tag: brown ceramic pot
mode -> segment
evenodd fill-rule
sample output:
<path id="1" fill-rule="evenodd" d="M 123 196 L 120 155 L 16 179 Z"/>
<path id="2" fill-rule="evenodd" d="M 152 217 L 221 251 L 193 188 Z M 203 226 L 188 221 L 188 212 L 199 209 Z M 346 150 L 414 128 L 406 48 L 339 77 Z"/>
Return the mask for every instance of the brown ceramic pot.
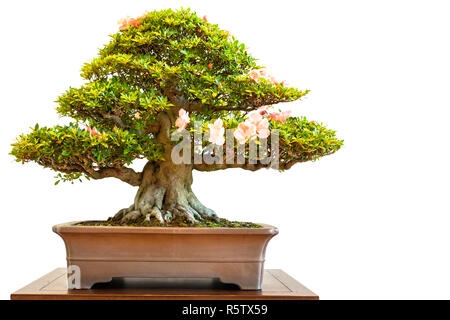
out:
<path id="1" fill-rule="evenodd" d="M 73 282 L 68 286 L 73 288 L 90 289 L 94 283 L 110 281 L 114 277 L 159 277 L 182 278 L 219 278 L 221 282 L 235 284 L 244 290 L 256 290 L 261 289 L 265 252 L 269 240 L 278 233 L 278 229 L 272 226 L 261 224 L 263 228 L 192 228 L 170 227 L 120 227 L 98 226 L 80 226 L 75 222 L 55 225 L 52 230 L 62 237 L 65 243 L 67 256 L 68 270 L 78 270 L 78 285 L 74 286 Z"/>

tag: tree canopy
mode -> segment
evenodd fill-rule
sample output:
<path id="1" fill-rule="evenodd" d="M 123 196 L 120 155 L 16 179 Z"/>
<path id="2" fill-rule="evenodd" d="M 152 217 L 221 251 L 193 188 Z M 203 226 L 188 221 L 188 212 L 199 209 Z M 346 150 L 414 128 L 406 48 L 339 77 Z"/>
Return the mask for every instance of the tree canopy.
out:
<path id="1" fill-rule="evenodd" d="M 76 121 L 67 126 L 56 126 L 52 128 L 35 126 L 30 133 L 21 135 L 13 145 L 12 153 L 19 162 L 33 161 L 58 171 L 62 180 L 73 180 L 84 176 L 96 179 L 107 177 L 115 177 L 133 185 L 140 185 L 142 175 L 127 167 L 134 159 L 145 158 L 152 162 L 169 160 L 163 155 L 169 144 L 157 138 L 162 129 L 167 127 L 161 115 L 168 115 L 169 125 L 174 130 L 174 118 L 181 108 L 188 111 L 192 120 L 200 120 L 210 123 L 215 119 L 222 118 L 226 128 L 234 129 L 251 111 L 266 106 L 298 100 L 307 94 L 309 90 L 299 90 L 267 76 L 255 76 L 255 72 L 263 69 L 249 53 L 247 47 L 228 32 L 200 17 L 188 9 L 174 10 L 169 9 L 147 13 L 138 18 L 124 20 L 119 32 L 111 35 L 111 41 L 100 50 L 98 56 L 82 67 L 81 76 L 87 81 L 80 88 L 70 88 L 57 99 L 59 115 L 72 117 Z M 270 130 L 278 129 L 280 133 L 280 169 L 289 169 L 294 163 L 312 160 L 336 152 L 344 142 L 335 136 L 335 132 L 316 122 L 311 122 L 303 118 L 290 117 L 285 121 L 270 120 Z M 196 165 L 194 169 L 207 171 L 236 167 L 247 169 L 259 169 L 265 165 Z"/>

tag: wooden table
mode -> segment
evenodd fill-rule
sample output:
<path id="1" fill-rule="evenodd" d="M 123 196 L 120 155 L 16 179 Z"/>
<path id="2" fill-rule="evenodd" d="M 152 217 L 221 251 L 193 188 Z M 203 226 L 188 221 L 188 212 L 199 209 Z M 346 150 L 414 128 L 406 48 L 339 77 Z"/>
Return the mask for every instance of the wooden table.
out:
<path id="1" fill-rule="evenodd" d="M 280 269 L 266 269 L 264 273 L 263 288 L 257 291 L 244 291 L 221 284 L 217 280 L 209 279 L 115 279 L 110 284 L 99 284 L 89 290 L 67 290 L 66 268 L 58 268 L 10 295 L 12 300 L 319 300 L 318 296 Z"/>

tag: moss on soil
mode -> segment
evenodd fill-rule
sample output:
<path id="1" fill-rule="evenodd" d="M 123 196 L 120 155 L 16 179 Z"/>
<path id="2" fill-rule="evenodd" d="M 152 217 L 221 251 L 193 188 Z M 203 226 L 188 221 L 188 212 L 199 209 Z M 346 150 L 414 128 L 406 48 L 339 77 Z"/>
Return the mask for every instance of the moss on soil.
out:
<path id="1" fill-rule="evenodd" d="M 87 221 L 81 222 L 77 225 L 88 226 L 123 226 L 146 227 L 197 227 L 220 228 L 261 228 L 262 226 L 254 223 L 248 222 L 230 221 L 221 217 L 219 222 L 207 221 L 202 221 L 198 223 L 194 224 L 190 224 L 185 218 L 179 218 L 175 219 L 169 223 L 165 224 L 161 224 L 159 221 L 152 217 L 148 222 L 143 215 L 135 220 L 131 220 L 127 223 L 123 223 L 117 220 L 112 217 L 105 221 Z"/>

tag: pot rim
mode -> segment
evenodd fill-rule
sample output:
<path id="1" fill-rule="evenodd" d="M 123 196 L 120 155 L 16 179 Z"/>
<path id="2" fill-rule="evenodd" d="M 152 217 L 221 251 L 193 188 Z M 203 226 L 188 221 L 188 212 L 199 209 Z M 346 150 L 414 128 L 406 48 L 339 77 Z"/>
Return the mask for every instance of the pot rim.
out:
<path id="1" fill-rule="evenodd" d="M 75 225 L 81 222 L 87 222 L 85 221 L 74 221 L 55 225 L 52 229 L 55 233 L 119 233 L 152 234 L 228 234 L 265 235 L 270 234 L 275 235 L 279 233 L 278 228 L 271 225 L 260 223 L 255 223 L 261 226 L 261 228 L 240 228 L 218 227 L 146 227 L 124 226 L 83 226 Z"/>

